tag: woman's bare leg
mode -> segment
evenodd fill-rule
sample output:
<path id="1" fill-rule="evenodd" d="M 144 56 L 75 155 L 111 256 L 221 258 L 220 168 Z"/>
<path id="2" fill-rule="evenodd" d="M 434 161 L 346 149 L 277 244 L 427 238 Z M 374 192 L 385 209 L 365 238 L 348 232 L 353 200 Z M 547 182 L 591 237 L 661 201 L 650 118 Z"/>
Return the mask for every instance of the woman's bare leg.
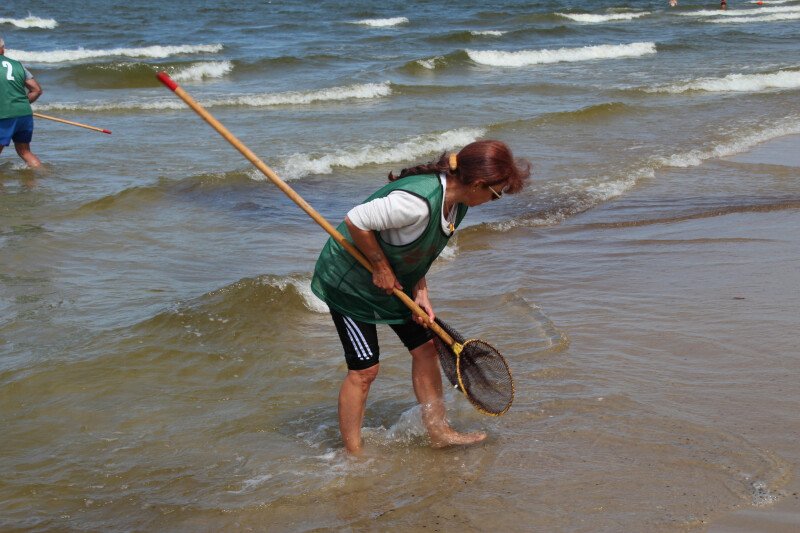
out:
<path id="1" fill-rule="evenodd" d="M 483 432 L 467 433 L 459 433 L 449 426 L 446 418 L 440 369 L 437 352 L 433 340 L 411 351 L 412 359 L 412 381 L 416 397 L 421 405 L 423 422 L 429 434 L 433 448 L 477 443 L 485 439 L 487 435 Z"/>
<path id="2" fill-rule="evenodd" d="M 363 370 L 349 370 L 340 389 L 338 407 L 340 431 L 346 451 L 353 454 L 359 454 L 362 448 L 361 437 L 361 428 L 370 386 L 377 376 L 379 364 Z"/>

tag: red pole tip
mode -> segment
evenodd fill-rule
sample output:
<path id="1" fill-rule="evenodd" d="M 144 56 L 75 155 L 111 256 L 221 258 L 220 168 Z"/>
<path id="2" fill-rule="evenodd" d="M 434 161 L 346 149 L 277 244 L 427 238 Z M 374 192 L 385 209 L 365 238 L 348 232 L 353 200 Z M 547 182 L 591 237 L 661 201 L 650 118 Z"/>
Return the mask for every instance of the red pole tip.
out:
<path id="1" fill-rule="evenodd" d="M 104 129 L 103 128 L 102 133 L 109 134 L 113 133 L 110 130 Z"/>
<path id="2" fill-rule="evenodd" d="M 157 78 L 167 87 L 174 92 L 178 86 L 170 77 L 165 71 L 162 71 L 157 74 Z"/>

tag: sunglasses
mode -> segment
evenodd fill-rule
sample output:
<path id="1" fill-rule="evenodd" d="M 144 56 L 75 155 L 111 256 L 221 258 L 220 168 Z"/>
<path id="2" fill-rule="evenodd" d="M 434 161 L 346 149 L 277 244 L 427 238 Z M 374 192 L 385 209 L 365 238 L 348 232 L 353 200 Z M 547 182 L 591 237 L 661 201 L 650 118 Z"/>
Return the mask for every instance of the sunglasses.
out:
<path id="1" fill-rule="evenodd" d="M 487 185 L 488 189 L 491 191 L 494 196 L 492 199 L 492 201 L 502 198 L 503 195 L 506 191 L 506 187 L 505 187 L 499 191 L 501 192 L 496 191 L 492 186 Z"/>

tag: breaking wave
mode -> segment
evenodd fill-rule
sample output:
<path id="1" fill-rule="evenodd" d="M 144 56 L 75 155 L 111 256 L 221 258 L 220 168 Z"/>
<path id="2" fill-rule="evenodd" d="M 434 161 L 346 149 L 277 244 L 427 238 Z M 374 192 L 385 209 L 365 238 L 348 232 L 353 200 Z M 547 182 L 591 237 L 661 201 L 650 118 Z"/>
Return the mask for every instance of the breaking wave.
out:
<path id="1" fill-rule="evenodd" d="M 188 301 L 178 303 L 174 308 L 166 310 L 136 325 L 135 330 L 153 332 L 173 331 L 175 341 L 193 337 L 218 339 L 227 336 L 251 335 L 256 336 L 262 334 L 265 328 L 264 317 L 275 316 L 284 317 L 306 313 L 324 313 L 328 311 L 327 305 L 316 297 L 310 290 L 310 275 L 297 274 L 285 276 L 264 275 L 253 278 L 244 278 L 229 285 L 219 288 Z"/>
<path id="2" fill-rule="evenodd" d="M 458 146 L 466 145 L 485 135 L 486 130 L 481 128 L 463 128 L 440 133 L 436 133 L 417 136 L 400 143 L 388 142 L 375 145 L 369 144 L 362 146 L 339 150 L 333 153 L 319 156 L 300 153 L 292 155 L 282 162 L 278 174 L 285 179 L 297 179 L 314 174 L 331 174 L 334 168 L 356 168 L 367 165 L 393 163 L 412 160 L 431 153 L 440 152 Z M 264 180 L 263 176 L 253 169 L 252 173 L 253 179 Z"/>
<path id="3" fill-rule="evenodd" d="M 569 48 L 533 50 L 525 50 L 513 52 L 499 51 L 481 51 L 467 50 L 467 54 L 472 61 L 485 65 L 501 67 L 516 67 L 563 62 L 572 62 L 603 59 L 611 59 L 629 57 L 636 57 L 656 53 L 656 46 L 654 42 L 638 42 L 629 44 L 615 45 L 600 45 L 575 48 Z"/>
<path id="4" fill-rule="evenodd" d="M 528 206 L 527 214 L 513 219 L 489 224 L 492 230 L 503 231 L 519 226 L 547 226 L 559 224 L 569 218 L 593 208 L 602 203 L 622 195 L 633 188 L 641 181 L 655 179 L 655 172 L 666 167 L 687 167 L 698 166 L 707 160 L 730 156 L 749 151 L 757 145 L 783 136 L 800 134 L 800 116 L 789 116 L 768 128 L 737 134 L 735 141 L 721 143 L 708 148 L 694 150 L 665 157 L 653 157 L 611 174 L 594 178 L 578 178 L 567 181 L 543 185 L 536 193 L 536 201 Z M 797 209 L 800 205 L 795 198 L 771 204 L 754 204 L 730 210 L 726 208 L 714 209 L 709 216 L 716 216 L 731 212 Z"/>
<path id="5" fill-rule="evenodd" d="M 212 62 L 203 62 L 194 64 L 186 68 L 178 70 L 172 77 L 175 81 L 200 81 L 206 79 L 222 78 L 233 70 L 233 65 L 231 61 L 214 61 Z"/>
<path id="6" fill-rule="evenodd" d="M 676 13 L 680 16 L 714 18 L 720 17 L 723 18 L 734 18 L 756 16 L 797 12 L 800 11 L 800 6 L 792 5 L 794 6 L 766 7 L 762 7 L 750 9 L 731 9 L 723 11 L 717 10 L 703 10 L 681 13 Z"/>
<path id="7" fill-rule="evenodd" d="M 638 227 L 651 225 L 670 224 L 692 220 L 702 219 L 744 213 L 763 213 L 787 210 L 795 210 L 800 209 L 800 200 L 779 200 L 777 201 L 740 205 L 722 206 L 684 215 L 678 215 L 659 218 L 584 224 L 584 228 L 613 228 Z"/>
<path id="8" fill-rule="evenodd" d="M 750 74 L 730 74 L 721 78 L 704 78 L 681 84 L 675 84 L 658 88 L 648 89 L 648 92 L 657 92 L 680 93 L 691 91 L 722 92 L 755 92 L 770 89 L 795 89 L 800 88 L 800 71 L 779 71 L 774 73 Z"/>
<path id="9" fill-rule="evenodd" d="M 284 105 L 305 105 L 320 102 L 325 102 L 355 99 L 368 99 L 389 96 L 392 92 L 390 84 L 387 82 L 379 84 L 366 84 L 336 87 L 310 91 L 254 94 L 245 95 L 234 97 L 204 99 L 200 103 L 206 107 L 230 106 L 253 107 L 264 107 Z M 185 104 L 174 99 L 145 99 L 136 101 L 114 102 L 95 102 L 57 103 L 37 105 L 37 110 L 61 110 L 106 111 L 185 109 Z M 193 75 L 201 75 L 201 71 L 196 71 Z"/>
<path id="10" fill-rule="evenodd" d="M 650 12 L 639 12 L 635 13 L 618 13 L 605 15 L 593 14 L 582 14 L 556 13 L 556 15 L 581 23 L 601 23 L 619 21 L 627 21 L 646 16 L 650 14 Z"/>
<path id="11" fill-rule="evenodd" d="M 653 168 L 644 166 L 640 168 L 633 168 L 615 175 L 605 176 L 595 179 L 578 178 L 564 182 L 545 185 L 536 192 L 536 202 L 528 205 L 524 215 L 507 220 L 490 223 L 486 226 L 495 231 L 507 231 L 513 228 L 523 226 L 548 226 L 557 225 L 574 216 L 589 210 L 605 202 L 622 195 L 642 180 L 654 178 L 655 172 Z"/>
<path id="12" fill-rule="evenodd" d="M 789 117 L 772 127 L 746 134 L 738 134 L 735 141 L 720 144 L 708 149 L 698 149 L 688 152 L 665 157 L 657 158 L 656 161 L 659 165 L 683 168 L 697 166 L 709 159 L 721 158 L 745 152 L 759 144 L 782 136 L 800 134 L 800 117 Z"/>
<path id="13" fill-rule="evenodd" d="M 800 19 L 800 7 L 797 12 L 780 14 L 762 15 L 737 17 L 713 19 L 710 21 L 713 23 L 750 23 L 771 22 L 795 20 Z"/>
<path id="14" fill-rule="evenodd" d="M 58 63 L 106 57 L 135 57 L 164 58 L 180 54 L 217 53 L 223 49 L 223 44 L 166 46 L 156 45 L 147 47 L 131 48 L 97 49 L 88 49 L 80 48 L 73 50 L 61 50 L 34 52 L 15 50 L 8 50 L 8 56 L 20 61 L 36 63 Z"/>
<path id="15" fill-rule="evenodd" d="M 22 19 L 0 18 L 0 24 L 10 24 L 19 28 L 31 28 L 52 29 L 58 26 L 58 22 L 54 19 L 45 19 L 29 15 L 28 17 Z"/>
<path id="16" fill-rule="evenodd" d="M 474 30 L 469 32 L 472 36 L 501 36 L 509 32 L 506 31 L 494 30 L 485 30 L 477 31 L 479 30 Z"/>
<path id="17" fill-rule="evenodd" d="M 357 20 L 352 22 L 352 24 L 364 25 L 372 27 L 390 27 L 409 23 L 409 19 L 405 17 L 394 17 L 392 18 L 368 19 Z"/>
<path id="18" fill-rule="evenodd" d="M 747 23 L 774 22 L 794 20 L 800 19 L 800 6 L 796 5 L 789 6 L 762 6 L 751 9 L 732 9 L 724 11 L 716 10 L 704 10 L 682 13 L 678 13 L 678 15 L 700 18 L 707 18 L 710 23 Z M 772 2 L 775 3 L 786 3 L 784 2 Z"/>
<path id="19" fill-rule="evenodd" d="M 125 89 L 151 87 L 161 87 L 160 83 L 155 76 L 158 71 L 165 71 L 174 79 L 182 82 L 212 80 L 220 79 L 230 74 L 237 67 L 233 61 L 183 61 L 179 60 L 154 63 L 145 59 L 140 61 L 120 59 L 115 61 L 92 63 L 75 63 L 65 66 L 60 72 L 65 83 L 69 82 L 81 87 L 111 89 Z"/>

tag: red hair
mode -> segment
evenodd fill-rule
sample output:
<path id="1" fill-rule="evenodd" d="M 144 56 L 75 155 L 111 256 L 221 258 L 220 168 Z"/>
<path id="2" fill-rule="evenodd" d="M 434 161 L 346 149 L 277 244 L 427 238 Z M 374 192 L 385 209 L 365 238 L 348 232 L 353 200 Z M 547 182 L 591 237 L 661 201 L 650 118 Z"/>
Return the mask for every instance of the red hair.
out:
<path id="1" fill-rule="evenodd" d="M 449 156 L 446 152 L 436 161 L 402 170 L 398 176 L 389 173 L 389 180 L 394 181 L 408 176 L 433 173 L 446 173 L 448 179 L 453 178 L 466 185 L 470 185 L 477 182 L 491 186 L 502 184 L 506 193 L 513 194 L 521 191 L 531 172 L 531 164 L 523 159 L 515 159 L 510 149 L 504 142 L 495 140 L 481 140 L 469 144 L 459 151 L 456 158 L 456 169 L 451 169 Z"/>

